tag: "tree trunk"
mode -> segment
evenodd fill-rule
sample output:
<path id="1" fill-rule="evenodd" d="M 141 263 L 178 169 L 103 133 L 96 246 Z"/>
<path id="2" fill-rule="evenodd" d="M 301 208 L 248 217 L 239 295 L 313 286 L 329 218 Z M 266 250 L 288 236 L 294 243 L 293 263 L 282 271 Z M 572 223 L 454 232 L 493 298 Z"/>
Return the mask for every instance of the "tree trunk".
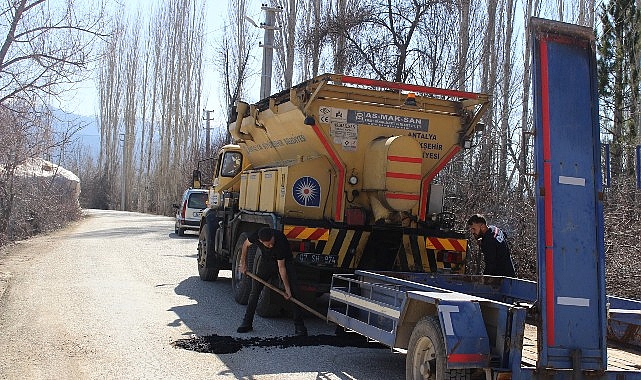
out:
<path id="1" fill-rule="evenodd" d="M 521 100 L 522 101 L 520 126 L 521 130 L 521 148 L 519 169 L 518 193 L 528 197 L 533 196 L 530 184 L 530 164 L 531 130 L 529 122 L 529 105 L 531 81 L 531 64 L 530 60 L 531 52 L 531 43 L 529 25 L 530 18 L 539 14 L 533 12 L 539 9 L 538 0 L 527 0 L 525 19 L 524 18 L 525 32 L 524 63 L 523 76 L 523 86 Z"/>
<path id="2" fill-rule="evenodd" d="M 333 60 L 334 72 L 340 74 L 345 72 L 347 67 L 346 56 L 346 48 L 347 46 L 346 39 L 342 34 L 338 34 L 334 36 L 334 55 Z M 336 10 L 336 14 L 341 21 L 345 16 L 345 12 L 347 5 L 347 0 L 334 0 Z"/>
<path id="3" fill-rule="evenodd" d="M 502 182 L 499 187 L 502 195 L 507 187 L 509 186 L 507 173 L 508 155 L 508 148 L 512 145 L 511 134 L 511 130 L 509 125 L 510 113 L 510 96 L 512 84 L 512 56 L 511 52 L 514 20 L 514 7 L 513 0 L 506 0 L 506 9 L 505 36 L 503 44 L 504 48 L 503 66 L 502 95 L 501 119 L 500 130 L 501 134 L 500 141 L 499 168 L 498 179 Z"/>
<path id="4" fill-rule="evenodd" d="M 467 76 L 466 76 L 468 52 L 469 48 L 469 35 L 470 13 L 470 0 L 459 0 L 460 23 L 459 28 L 459 49 L 457 67 L 457 90 L 466 91 Z"/>

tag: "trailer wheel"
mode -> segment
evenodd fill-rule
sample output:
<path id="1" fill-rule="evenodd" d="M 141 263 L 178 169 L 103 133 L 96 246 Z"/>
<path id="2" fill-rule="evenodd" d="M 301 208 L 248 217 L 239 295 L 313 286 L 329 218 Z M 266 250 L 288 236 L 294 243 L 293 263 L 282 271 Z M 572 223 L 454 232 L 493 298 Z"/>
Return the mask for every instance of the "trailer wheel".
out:
<path id="1" fill-rule="evenodd" d="M 284 298 L 265 286 L 259 296 L 256 312 L 260 317 L 269 318 L 280 316 L 285 303 Z M 253 271 L 255 274 L 258 266 L 263 258 L 261 250 L 257 248 L 254 258 L 254 267 Z M 274 286 L 279 287 L 279 276 L 274 276 L 267 281 Z"/>
<path id="2" fill-rule="evenodd" d="M 406 380 L 430 379 L 437 380 L 470 380 L 471 369 L 447 369 L 446 362 L 446 352 L 444 339 L 438 318 L 435 316 L 428 316 L 419 320 L 413 330 L 410 338 L 406 360 Z"/>
<path id="3" fill-rule="evenodd" d="M 200 231 L 198 245 L 198 270 L 201 281 L 216 281 L 220 267 L 219 263 L 214 251 L 214 245 L 207 226 L 204 226 Z"/>
<path id="4" fill-rule="evenodd" d="M 247 233 L 242 233 L 237 240 L 234 250 L 232 269 L 232 287 L 235 301 L 242 305 L 246 305 L 251 291 L 252 283 L 252 278 L 241 273 L 239 269 L 241 250 L 244 243 L 247 238 Z M 257 247 L 252 244 L 248 250 L 246 259 L 247 261 L 247 268 L 253 271 L 254 258 Z"/>

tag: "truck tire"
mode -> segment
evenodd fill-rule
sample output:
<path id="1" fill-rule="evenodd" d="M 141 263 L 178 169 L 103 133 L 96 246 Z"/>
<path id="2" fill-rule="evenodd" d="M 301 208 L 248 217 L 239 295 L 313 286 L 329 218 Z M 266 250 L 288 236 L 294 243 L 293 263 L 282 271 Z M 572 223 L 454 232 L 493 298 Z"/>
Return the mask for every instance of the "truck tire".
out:
<path id="1" fill-rule="evenodd" d="M 276 317 L 281 315 L 285 301 L 283 297 L 266 287 L 264 287 L 259 297 L 256 312 L 260 317 L 269 318 Z M 254 266 L 253 273 L 255 273 L 258 266 L 263 258 L 260 249 L 257 249 L 254 258 Z M 279 276 L 274 276 L 267 281 L 275 287 L 279 287 Z"/>
<path id="2" fill-rule="evenodd" d="M 446 351 L 444 337 L 440 325 L 439 320 L 437 316 L 427 316 L 418 321 L 412 332 L 409 342 L 406 360 L 406 380 L 426 379 L 439 380 L 469 380 L 471 376 L 471 369 L 447 369 L 446 362 Z"/>
<path id="3" fill-rule="evenodd" d="M 216 281 L 219 272 L 220 266 L 219 262 L 214 251 L 214 244 L 209 232 L 209 228 L 205 225 L 200 231 L 198 245 L 198 270 L 200 279 L 204 281 Z"/>
<path id="4" fill-rule="evenodd" d="M 242 274 L 239 269 L 239 262 L 241 254 L 241 250 L 244 243 L 248 236 L 247 233 L 241 233 L 235 245 L 232 267 L 232 287 L 235 301 L 242 305 L 246 305 L 252 288 L 252 279 L 249 277 Z M 255 245 L 251 245 L 248 250 L 246 259 L 247 261 L 247 266 L 248 270 L 253 270 L 254 257 L 256 252 L 257 247 Z"/>

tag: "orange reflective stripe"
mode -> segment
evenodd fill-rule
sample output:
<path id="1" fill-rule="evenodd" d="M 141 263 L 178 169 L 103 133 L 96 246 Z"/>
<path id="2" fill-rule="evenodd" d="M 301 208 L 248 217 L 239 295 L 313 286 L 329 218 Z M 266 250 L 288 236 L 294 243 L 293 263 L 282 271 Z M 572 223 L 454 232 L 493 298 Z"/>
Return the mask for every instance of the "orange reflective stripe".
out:
<path id="1" fill-rule="evenodd" d="M 386 172 L 386 177 L 390 178 L 407 179 L 420 180 L 421 178 L 420 174 L 411 174 L 395 172 L 388 172 L 390 171 Z"/>
<path id="2" fill-rule="evenodd" d="M 448 362 L 455 363 L 479 362 L 485 362 L 488 360 L 488 356 L 484 354 L 478 353 L 473 353 L 465 354 L 461 353 L 457 354 L 453 353 L 448 355 L 447 360 Z"/>
<path id="3" fill-rule="evenodd" d="M 295 238 L 300 235 L 301 232 L 305 230 L 305 227 L 299 226 L 286 226 L 284 229 L 284 234 L 289 238 Z"/>
<path id="4" fill-rule="evenodd" d="M 387 160 L 397 162 L 416 163 L 422 163 L 422 158 L 411 157 L 399 156 L 395 156 L 391 155 L 393 156 L 387 156 Z"/>
<path id="5" fill-rule="evenodd" d="M 286 225 L 283 229 L 285 236 L 289 239 L 314 240 L 323 240 L 327 241 L 329 237 L 329 229 L 321 228 L 315 228 L 300 226 L 294 226 Z"/>
<path id="6" fill-rule="evenodd" d="M 391 193 L 386 193 L 385 196 L 386 198 L 393 199 L 413 200 L 418 200 L 419 196 L 415 194 L 392 193 Z"/>
<path id="7" fill-rule="evenodd" d="M 433 237 L 426 237 L 426 248 L 430 249 L 439 250 L 455 251 L 460 252 L 465 252 L 467 248 L 467 240 L 461 239 L 435 238 Z"/>

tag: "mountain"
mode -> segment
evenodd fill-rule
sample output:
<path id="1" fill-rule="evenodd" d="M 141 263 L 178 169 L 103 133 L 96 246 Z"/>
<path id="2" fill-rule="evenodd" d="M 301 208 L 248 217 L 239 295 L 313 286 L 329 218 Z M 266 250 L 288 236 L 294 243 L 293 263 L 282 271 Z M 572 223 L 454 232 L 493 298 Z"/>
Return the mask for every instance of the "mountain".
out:
<path id="1" fill-rule="evenodd" d="M 100 132 L 96 116 L 84 116 L 65 112 L 59 109 L 53 109 L 52 114 L 52 125 L 59 141 L 66 134 L 72 134 L 71 139 L 71 146 L 65 147 L 65 155 L 73 152 L 75 156 L 79 153 L 90 155 L 97 159 L 100 148 Z"/>

